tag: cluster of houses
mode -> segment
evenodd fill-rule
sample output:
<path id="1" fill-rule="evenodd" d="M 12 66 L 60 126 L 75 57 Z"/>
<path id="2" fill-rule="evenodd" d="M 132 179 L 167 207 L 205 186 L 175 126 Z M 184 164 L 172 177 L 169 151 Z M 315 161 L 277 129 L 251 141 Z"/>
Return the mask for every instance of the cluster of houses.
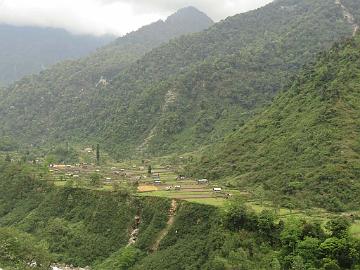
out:
<path id="1" fill-rule="evenodd" d="M 166 191 L 170 191 L 173 190 L 177 191 L 181 190 L 181 185 L 176 185 L 174 186 L 170 186 L 166 187 Z"/>
<path id="2" fill-rule="evenodd" d="M 164 189 L 167 191 L 171 191 L 173 190 L 178 191 L 182 189 L 181 185 L 175 185 L 173 186 L 168 186 Z M 156 186 L 162 185 L 162 180 L 161 182 L 160 177 L 157 173 L 157 175 L 153 175 L 154 182 L 153 182 L 155 186 Z M 201 179 L 197 180 L 197 182 L 198 185 L 207 185 L 209 184 L 209 180 L 207 179 Z M 223 191 L 224 190 L 220 187 L 213 187 L 212 191 L 216 193 L 222 193 Z M 178 175 L 177 180 L 184 180 L 185 178 L 185 176 L 179 176 Z"/>
<path id="3" fill-rule="evenodd" d="M 81 170 L 82 169 L 83 169 L 87 171 L 82 171 L 88 173 L 92 172 L 92 171 L 90 170 L 86 170 L 90 167 L 87 166 L 94 166 L 94 164 L 80 163 L 78 164 L 72 165 L 54 164 L 50 164 L 49 167 L 49 172 L 52 173 L 56 173 L 61 172 L 65 173 L 65 177 L 80 178 Z M 126 176 L 126 174 L 125 169 L 116 170 L 118 169 L 112 166 L 111 170 L 113 175 L 116 176 Z M 105 183 L 112 183 L 113 179 L 111 179 L 113 178 L 108 176 L 103 179 Z M 101 172 L 100 168 L 93 171 L 94 172 L 96 173 L 100 173 Z"/>

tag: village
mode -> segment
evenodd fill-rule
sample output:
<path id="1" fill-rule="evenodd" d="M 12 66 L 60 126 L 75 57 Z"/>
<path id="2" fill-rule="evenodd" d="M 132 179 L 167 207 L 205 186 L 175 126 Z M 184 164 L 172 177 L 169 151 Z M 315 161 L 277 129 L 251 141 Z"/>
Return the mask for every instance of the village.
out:
<path id="1" fill-rule="evenodd" d="M 170 164 L 162 160 L 142 160 L 140 161 L 128 161 L 120 163 L 108 162 L 100 166 L 95 163 L 82 163 L 70 165 L 65 165 L 51 164 L 49 167 L 49 180 L 53 182 L 55 186 L 62 187 L 69 185 L 76 187 L 93 189 L 105 191 L 130 190 L 135 196 L 152 197 L 161 197 L 173 200 L 177 200 L 209 205 L 217 207 L 224 207 L 227 200 L 233 196 L 241 196 L 244 200 L 246 205 L 258 212 L 266 209 L 276 211 L 280 219 L 292 216 L 297 216 L 305 218 L 315 218 L 324 222 L 333 216 L 323 209 L 316 209 L 302 210 L 286 208 L 282 207 L 277 209 L 269 202 L 263 201 L 255 198 L 253 194 L 246 191 L 241 191 L 223 186 L 216 182 L 205 179 L 193 179 L 180 174 L 181 163 Z M 356 221 L 351 228 L 351 233 L 358 238 L 360 234 L 360 224 Z M 359 213 L 348 213 L 349 216 Z"/>
<path id="2" fill-rule="evenodd" d="M 109 162 L 99 165 L 95 162 L 70 164 L 49 164 L 49 172 L 48 181 L 53 182 L 56 186 L 61 187 L 68 185 L 101 190 L 113 191 L 121 189 L 125 189 L 132 190 L 137 196 L 153 196 L 164 197 L 172 199 L 184 200 L 208 204 L 217 205 L 221 204 L 232 195 L 232 191 L 226 189 L 222 186 L 212 182 L 207 179 L 192 179 L 180 174 L 179 169 L 182 163 L 175 165 L 171 165 L 165 162 L 145 160 L 140 161 L 130 161 L 119 163 Z M 85 148 L 84 152 L 90 155 L 90 149 Z"/>
<path id="3" fill-rule="evenodd" d="M 182 201 L 213 206 L 223 208 L 231 197 L 241 197 L 246 205 L 258 213 L 264 210 L 275 211 L 279 219 L 294 216 L 319 220 L 325 222 L 334 215 L 326 210 L 317 208 L 305 209 L 296 209 L 284 206 L 279 207 L 261 197 L 261 192 L 256 190 L 242 189 L 227 186 L 226 183 L 202 178 L 193 178 L 183 175 L 187 156 L 170 156 L 155 158 L 151 160 L 146 159 L 115 161 L 103 151 L 101 163 L 97 163 L 95 148 L 87 148 L 77 148 L 80 160 L 76 163 L 53 163 L 47 164 L 43 157 L 37 157 L 36 162 L 28 161 L 32 164 L 42 168 L 46 165 L 45 174 L 39 178 L 54 184 L 57 187 L 74 187 L 109 192 L 116 191 L 129 192 L 133 195 L 141 197 L 160 197 L 178 201 Z M 360 224 L 357 220 L 351 227 L 351 234 L 360 238 Z M 13 152 L 11 155 L 14 162 L 22 157 Z M 351 217 L 360 215 L 359 212 L 342 213 Z M 2 158 L 7 158 L 3 152 Z"/>

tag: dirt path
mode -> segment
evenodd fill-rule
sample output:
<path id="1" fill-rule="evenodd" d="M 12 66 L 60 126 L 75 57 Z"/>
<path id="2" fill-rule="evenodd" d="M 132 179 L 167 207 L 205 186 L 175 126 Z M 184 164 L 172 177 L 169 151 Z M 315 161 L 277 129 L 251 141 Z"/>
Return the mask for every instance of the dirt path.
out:
<path id="1" fill-rule="evenodd" d="M 354 37 L 359 29 L 359 25 L 356 22 L 356 21 L 355 17 L 351 14 L 350 10 L 340 1 L 342 0 L 335 0 L 335 4 L 339 5 L 343 11 L 343 13 L 344 17 L 347 21 L 353 28 L 353 35 Z"/>
<path id="2" fill-rule="evenodd" d="M 169 210 L 169 218 L 166 226 L 159 234 L 152 247 L 150 248 L 151 252 L 153 252 L 157 251 L 159 247 L 161 242 L 166 236 L 169 232 L 173 224 L 174 224 L 176 211 L 177 209 L 177 202 L 176 200 L 172 200 L 171 206 Z"/>

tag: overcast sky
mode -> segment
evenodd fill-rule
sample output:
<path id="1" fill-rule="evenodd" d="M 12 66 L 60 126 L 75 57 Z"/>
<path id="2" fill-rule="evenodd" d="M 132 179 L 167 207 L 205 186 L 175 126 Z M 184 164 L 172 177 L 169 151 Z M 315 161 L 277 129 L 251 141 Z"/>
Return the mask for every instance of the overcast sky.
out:
<path id="1" fill-rule="evenodd" d="M 193 6 L 208 14 L 213 20 L 218 21 L 232 15 L 260 7 L 272 1 L 273 0 L 0 0 L 0 23 L 5 23 L 15 25 L 26 25 L 64 28 L 73 33 L 92 34 L 98 35 L 105 34 L 109 34 L 122 35 L 159 19 L 164 19 L 171 14 L 182 7 Z"/>

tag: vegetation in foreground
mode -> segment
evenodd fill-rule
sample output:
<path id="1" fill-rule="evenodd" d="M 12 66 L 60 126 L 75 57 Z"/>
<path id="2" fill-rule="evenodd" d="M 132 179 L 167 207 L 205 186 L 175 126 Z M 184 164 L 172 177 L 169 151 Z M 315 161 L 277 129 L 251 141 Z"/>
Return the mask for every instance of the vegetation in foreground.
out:
<path id="1" fill-rule="evenodd" d="M 351 237 L 349 233 L 350 220 L 346 217 L 340 217 L 330 220 L 324 228 L 320 222 L 291 218 L 280 222 L 272 211 L 263 211 L 258 214 L 249 209 L 239 198 L 233 198 L 225 208 L 218 208 L 185 202 L 179 202 L 175 218 L 156 251 L 151 248 L 167 224 L 170 205 L 170 200 L 159 198 L 137 198 L 126 192 L 100 192 L 92 190 L 72 188 L 56 188 L 35 178 L 27 166 L 10 163 L 0 163 L 0 245 L 3 247 L 0 252 L 0 267 L 7 269 L 27 269 L 21 266 L 37 261 L 32 269 L 42 269 L 51 262 L 58 262 L 84 266 L 88 265 L 100 270 L 125 269 L 181 270 L 200 269 L 208 270 L 221 269 L 355 269 L 360 266 L 360 241 Z M 136 223 L 135 216 L 139 216 L 139 234 L 134 244 L 128 245 L 130 235 Z M 26 241 L 17 241 L 25 237 Z"/>

